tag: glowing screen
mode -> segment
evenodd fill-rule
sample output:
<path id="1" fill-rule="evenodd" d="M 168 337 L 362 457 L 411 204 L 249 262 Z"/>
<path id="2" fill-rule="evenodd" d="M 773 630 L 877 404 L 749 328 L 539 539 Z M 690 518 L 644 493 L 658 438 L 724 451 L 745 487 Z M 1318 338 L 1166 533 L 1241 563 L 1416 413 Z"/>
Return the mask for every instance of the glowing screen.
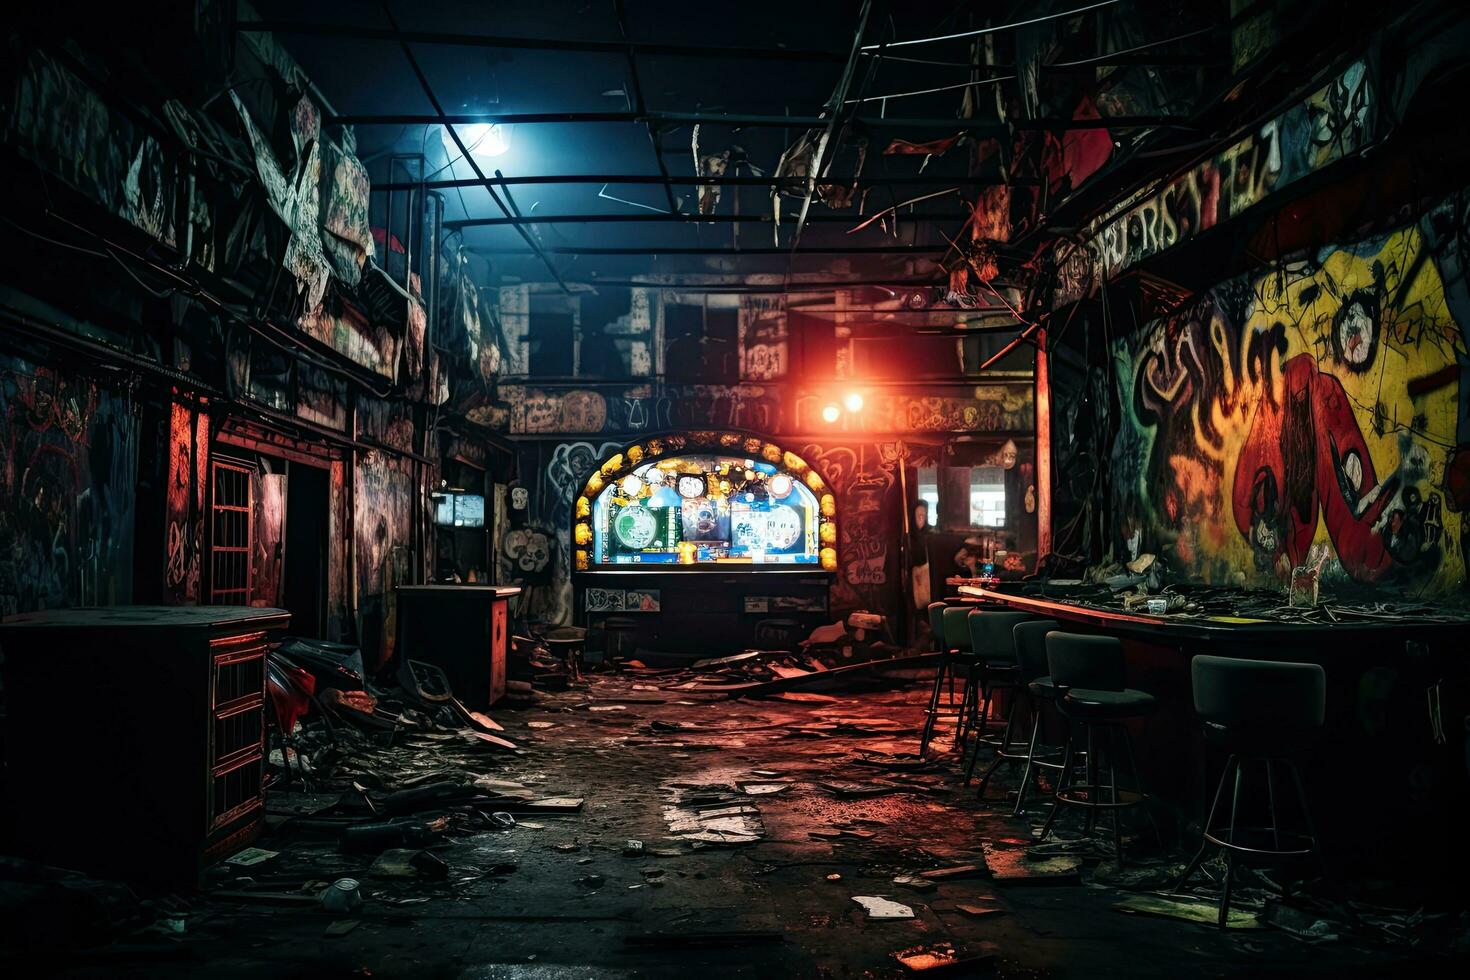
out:
<path id="1" fill-rule="evenodd" d="M 630 476 L 608 482 L 594 498 L 591 517 L 593 563 L 599 565 L 650 564 L 818 564 L 820 560 L 818 500 L 808 487 L 771 463 L 745 457 L 701 454 L 669 457 L 634 468 Z"/>

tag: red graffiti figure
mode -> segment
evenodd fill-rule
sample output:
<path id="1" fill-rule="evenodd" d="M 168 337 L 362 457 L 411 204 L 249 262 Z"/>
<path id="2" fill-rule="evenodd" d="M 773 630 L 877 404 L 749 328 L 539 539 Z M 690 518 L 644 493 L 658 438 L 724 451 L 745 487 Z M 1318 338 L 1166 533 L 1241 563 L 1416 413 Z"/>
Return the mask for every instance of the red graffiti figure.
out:
<path id="1" fill-rule="evenodd" d="M 1343 568 L 1357 580 L 1374 582 L 1394 563 L 1378 522 L 1396 496 L 1397 472 L 1380 484 L 1346 392 L 1338 378 L 1318 370 L 1311 355 L 1300 353 L 1283 366 L 1283 395 L 1279 403 L 1267 396 L 1261 402 L 1237 462 L 1232 496 L 1236 525 L 1256 551 L 1258 566 L 1273 568 L 1284 554 L 1294 566 L 1303 563 L 1308 556 L 1320 513 Z"/>

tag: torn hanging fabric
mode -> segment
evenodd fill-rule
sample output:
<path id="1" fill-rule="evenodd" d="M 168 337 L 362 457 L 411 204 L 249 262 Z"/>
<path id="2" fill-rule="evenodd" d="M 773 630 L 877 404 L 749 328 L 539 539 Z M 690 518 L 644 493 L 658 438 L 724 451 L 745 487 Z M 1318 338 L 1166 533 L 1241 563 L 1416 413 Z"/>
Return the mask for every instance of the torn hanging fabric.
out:
<path id="1" fill-rule="evenodd" d="M 295 276 L 304 301 L 304 312 L 309 313 L 320 308 L 325 293 L 329 271 L 318 231 L 320 164 L 319 140 L 307 135 L 314 108 L 304 112 L 300 102 L 293 114 L 292 134 L 299 160 L 295 173 L 290 175 L 284 172 L 268 142 L 256 126 L 238 95 L 232 91 L 231 96 L 240 116 L 255 155 L 256 169 L 270 206 L 291 231 L 282 264 Z M 301 103 L 311 104 L 304 97 Z"/>
<path id="2" fill-rule="evenodd" d="M 731 150 L 727 149 L 717 154 L 702 155 L 699 146 L 700 125 L 694 125 L 691 142 L 696 174 L 701 177 L 723 177 L 728 171 L 731 159 Z M 721 187 L 716 184 L 702 184 L 697 187 L 697 207 L 700 214 L 709 214 L 713 213 L 721 197 Z"/>
<path id="3" fill-rule="evenodd" d="M 349 287 L 356 286 L 360 280 L 363 266 L 375 254 L 373 233 L 369 221 L 369 206 L 370 184 L 367 171 L 355 157 L 324 138 L 320 143 L 322 157 L 321 210 L 322 246 L 336 277 Z"/>

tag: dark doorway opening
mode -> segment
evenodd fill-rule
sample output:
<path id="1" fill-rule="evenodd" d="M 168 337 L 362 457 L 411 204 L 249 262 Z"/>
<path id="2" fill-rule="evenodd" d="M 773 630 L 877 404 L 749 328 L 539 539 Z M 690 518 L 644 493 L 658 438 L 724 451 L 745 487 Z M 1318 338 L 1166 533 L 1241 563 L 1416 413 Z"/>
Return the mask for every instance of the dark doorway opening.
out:
<path id="1" fill-rule="evenodd" d="M 283 604 L 291 614 L 291 631 L 294 635 L 321 638 L 325 619 L 325 558 L 327 542 L 328 494 L 328 470 L 314 466 L 291 461 L 288 473 L 285 543 Z"/>

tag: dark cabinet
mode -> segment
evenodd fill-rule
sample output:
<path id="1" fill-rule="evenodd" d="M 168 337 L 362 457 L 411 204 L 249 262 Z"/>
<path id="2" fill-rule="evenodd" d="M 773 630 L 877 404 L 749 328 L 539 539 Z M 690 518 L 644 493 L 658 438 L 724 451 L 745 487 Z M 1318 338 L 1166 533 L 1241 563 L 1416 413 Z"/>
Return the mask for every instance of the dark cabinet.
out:
<path id="1" fill-rule="evenodd" d="M 509 625 L 509 599 L 520 593 L 520 588 L 485 585 L 405 585 L 397 588 L 398 656 L 433 664 L 443 670 L 456 696 L 471 709 L 484 710 L 504 696 Z"/>
<path id="2" fill-rule="evenodd" d="M 120 606 L 49 611 L 15 616 L 0 625 L 6 705 L 3 851 L 34 860 L 159 887 L 183 887 L 195 883 L 202 868 L 248 843 L 261 829 L 264 806 L 262 787 L 265 743 L 265 665 L 268 638 L 290 621 L 284 610 L 223 606 L 181 607 Z"/>

